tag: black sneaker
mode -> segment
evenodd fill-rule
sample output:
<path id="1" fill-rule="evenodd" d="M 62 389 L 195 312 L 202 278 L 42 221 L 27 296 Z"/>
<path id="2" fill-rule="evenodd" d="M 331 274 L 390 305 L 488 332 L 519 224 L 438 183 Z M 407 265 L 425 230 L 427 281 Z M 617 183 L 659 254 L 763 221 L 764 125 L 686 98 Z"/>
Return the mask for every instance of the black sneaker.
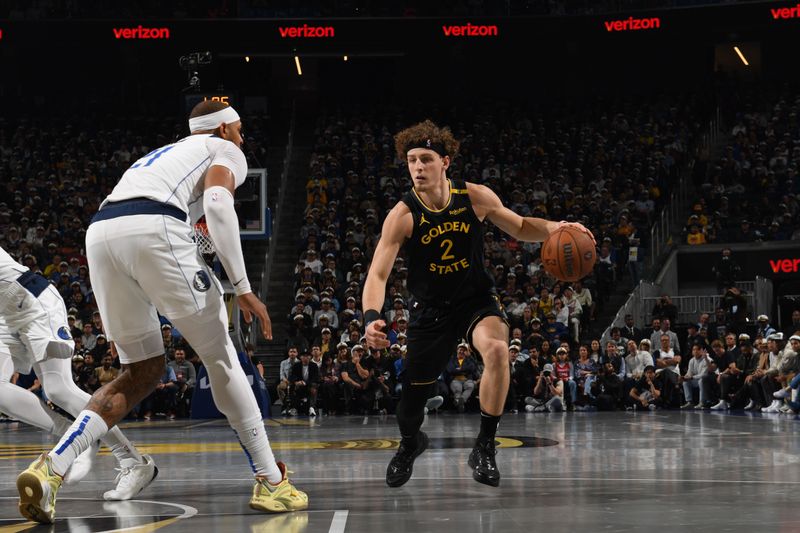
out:
<path id="1" fill-rule="evenodd" d="M 500 474 L 495 461 L 496 450 L 494 441 L 490 442 L 477 442 L 470 455 L 468 460 L 468 464 L 473 470 L 473 478 L 480 483 L 496 487 L 500 484 Z"/>
<path id="2" fill-rule="evenodd" d="M 416 446 L 412 449 L 407 448 L 401 440 L 400 447 L 388 466 L 386 476 L 386 482 L 389 487 L 399 487 L 406 483 L 411 477 L 413 470 L 413 464 L 415 459 L 426 450 L 429 443 L 429 439 L 426 433 L 419 431 L 417 438 Z"/>

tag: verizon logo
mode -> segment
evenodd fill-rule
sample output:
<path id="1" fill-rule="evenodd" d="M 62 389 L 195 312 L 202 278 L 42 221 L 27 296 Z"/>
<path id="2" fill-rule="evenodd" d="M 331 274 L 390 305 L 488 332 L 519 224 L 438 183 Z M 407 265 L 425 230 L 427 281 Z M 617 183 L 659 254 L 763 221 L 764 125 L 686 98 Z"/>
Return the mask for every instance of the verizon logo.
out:
<path id="1" fill-rule="evenodd" d="M 628 31 L 643 30 L 656 29 L 660 28 L 660 17 L 640 18 L 629 17 L 628 19 L 605 21 L 604 22 L 605 27 L 608 32 L 619 31 Z"/>
<path id="2" fill-rule="evenodd" d="M 127 28 L 113 28 L 113 32 L 116 39 L 170 39 L 170 32 L 169 28 L 146 28 L 139 24 L 137 27 Z"/>
<path id="3" fill-rule="evenodd" d="M 787 259 L 771 260 L 769 261 L 771 269 L 775 273 L 796 273 L 800 272 L 800 258 L 796 259 Z"/>
<path id="4" fill-rule="evenodd" d="M 447 25 L 442 27 L 443 32 L 446 37 L 477 37 L 498 36 L 498 27 L 495 25 L 472 25 L 470 22 L 465 25 Z"/>
<path id="5" fill-rule="evenodd" d="M 335 31 L 333 26 L 309 26 L 307 23 L 302 26 L 282 27 L 278 28 L 281 38 L 331 38 L 335 36 Z"/>
<path id="6" fill-rule="evenodd" d="M 771 8 L 770 11 L 772 16 L 774 20 L 783 19 L 787 19 L 796 18 L 800 17 L 800 2 L 798 5 L 790 8 Z"/>

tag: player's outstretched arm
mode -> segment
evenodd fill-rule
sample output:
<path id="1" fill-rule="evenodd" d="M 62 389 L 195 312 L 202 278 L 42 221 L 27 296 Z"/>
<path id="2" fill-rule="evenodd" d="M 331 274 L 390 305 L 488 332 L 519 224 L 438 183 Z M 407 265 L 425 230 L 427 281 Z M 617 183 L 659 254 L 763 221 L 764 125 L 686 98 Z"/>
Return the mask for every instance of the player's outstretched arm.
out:
<path id="1" fill-rule="evenodd" d="M 247 323 L 251 323 L 254 315 L 259 321 L 264 337 L 270 341 L 272 337 L 271 322 L 266 307 L 252 292 L 247 274 L 240 240 L 238 218 L 235 211 L 233 197 L 235 186 L 234 176 L 229 168 L 219 165 L 212 165 L 206 172 L 203 205 L 209 232 L 220 260 L 234 287 L 239 306 Z"/>
<path id="2" fill-rule="evenodd" d="M 366 326 L 365 331 L 368 347 L 376 349 L 386 348 L 390 345 L 386 334 L 381 331 L 386 325 L 379 317 L 380 310 L 383 306 L 387 281 L 395 259 L 405 239 L 411 236 L 413 225 L 413 216 L 406 205 L 400 201 L 389 213 L 383 225 L 381 235 L 374 254 L 366 280 L 362 300 Z"/>
<path id="3" fill-rule="evenodd" d="M 489 188 L 480 184 L 467 183 L 470 199 L 477 216 L 482 220 L 486 218 L 506 233 L 518 240 L 526 242 L 543 242 L 551 233 L 564 226 L 572 226 L 589 235 L 594 242 L 594 237 L 590 231 L 582 225 L 577 223 L 549 221 L 545 219 L 533 217 L 523 217 L 504 206 L 498 196 Z"/>

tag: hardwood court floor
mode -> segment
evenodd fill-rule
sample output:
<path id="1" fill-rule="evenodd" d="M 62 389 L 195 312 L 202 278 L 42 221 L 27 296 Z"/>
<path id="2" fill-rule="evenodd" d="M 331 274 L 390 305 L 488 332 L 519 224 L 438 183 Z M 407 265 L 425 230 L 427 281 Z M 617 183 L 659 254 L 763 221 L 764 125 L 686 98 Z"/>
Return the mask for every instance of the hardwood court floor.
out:
<path id="1" fill-rule="evenodd" d="M 469 532 L 724 531 L 796 531 L 800 483 L 798 419 L 781 415 L 662 411 L 638 412 L 506 415 L 500 425 L 498 462 L 503 478 L 497 489 L 475 483 L 466 462 L 479 422 L 478 415 L 429 415 L 424 426 L 434 445 L 416 461 L 414 477 L 401 489 L 389 489 L 384 482 L 385 469 L 398 443 L 394 417 L 333 417 L 266 420 L 267 429 L 278 458 L 288 464 L 298 487 L 310 493 L 309 511 L 287 515 L 263 515 L 250 510 L 247 504 L 252 485 L 246 460 L 224 420 L 127 423 L 122 428 L 142 450 L 153 455 L 161 471 L 158 479 L 132 502 L 103 502 L 102 494 L 114 480 L 114 460 L 104 451 L 97 470 L 77 486 L 62 487 L 58 498 L 56 526 L 36 527 L 17 516 L 14 477 L 40 452 L 51 447 L 54 438 L 15 423 L 0 424 L 0 533 L 27 531 L 128 531 L 309 532 Z"/>

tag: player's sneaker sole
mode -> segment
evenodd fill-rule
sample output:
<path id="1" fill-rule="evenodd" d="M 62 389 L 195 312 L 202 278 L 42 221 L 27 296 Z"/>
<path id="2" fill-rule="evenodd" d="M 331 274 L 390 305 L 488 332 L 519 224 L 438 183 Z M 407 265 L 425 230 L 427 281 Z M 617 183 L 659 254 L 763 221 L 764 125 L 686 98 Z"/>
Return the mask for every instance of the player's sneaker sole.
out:
<path id="1" fill-rule="evenodd" d="M 49 461 L 45 453 L 17 477 L 16 483 L 19 495 L 19 501 L 18 508 L 21 515 L 30 520 L 43 524 L 53 524 L 55 516 L 56 493 L 61 484 L 61 480 L 53 473 L 47 461 Z"/>

